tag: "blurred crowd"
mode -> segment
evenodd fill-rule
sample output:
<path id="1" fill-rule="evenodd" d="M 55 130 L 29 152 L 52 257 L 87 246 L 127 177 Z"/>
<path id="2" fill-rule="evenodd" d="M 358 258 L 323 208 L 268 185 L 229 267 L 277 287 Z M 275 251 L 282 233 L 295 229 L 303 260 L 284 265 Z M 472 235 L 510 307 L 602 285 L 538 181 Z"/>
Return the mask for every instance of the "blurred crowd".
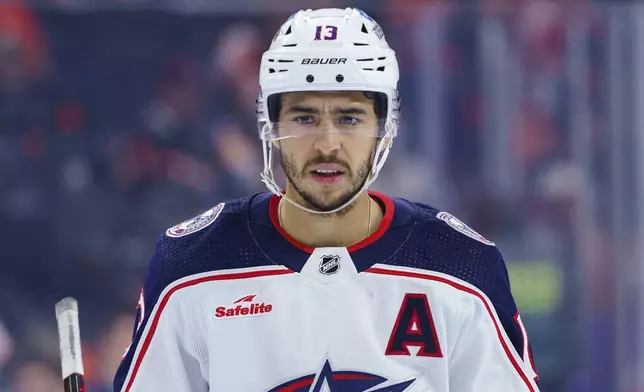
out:
<path id="1" fill-rule="evenodd" d="M 223 200 L 265 190 L 258 177 L 263 165 L 254 114 L 260 56 L 279 26 L 296 6 L 287 0 L 280 4 L 288 11 L 183 13 L 159 9 L 161 4 L 204 7 L 205 1 L 96 1 L 94 11 L 82 0 L 0 1 L 0 348 L 0 392 L 62 391 L 53 303 L 69 294 L 79 299 L 88 391 L 110 391 L 112 375 L 132 335 L 134 311 L 144 272 L 158 234 Z M 612 294 L 609 226 L 595 216 L 615 201 L 595 191 L 609 185 L 610 173 L 606 173 L 606 112 L 602 99 L 606 81 L 604 66 L 606 27 L 601 12 L 582 0 L 489 0 L 458 2 L 422 0 L 384 0 L 364 2 L 364 9 L 380 21 L 401 62 L 402 135 L 376 188 L 397 196 L 404 196 L 451 210 L 498 245 L 505 254 L 532 341 L 545 392 L 587 392 L 590 368 L 610 367 Z M 506 155 L 521 169 L 519 177 L 510 176 L 510 186 L 497 186 L 484 167 L 498 155 L 488 146 L 498 109 L 489 94 L 487 67 L 499 49 L 521 64 L 520 88 L 507 119 Z M 582 168 L 575 162 L 574 104 L 568 72 L 570 48 L 566 27 L 572 14 L 586 26 L 588 75 L 582 82 L 589 100 L 588 151 L 594 166 Z M 443 26 L 434 76 L 423 67 L 422 33 L 427 16 Z M 442 83 L 437 107 L 442 119 L 440 129 L 429 125 L 422 86 L 427 79 Z M 590 215 L 582 237 L 574 211 L 591 194 Z M 611 391 L 611 370 L 595 382 L 593 391 Z M 345 6 L 342 2 L 331 0 L 307 1 L 308 7 Z M 444 157 L 438 166 L 428 151 L 441 151 Z M 482 29 L 498 36 L 490 41 L 480 39 Z M 624 253 L 633 258 L 632 248 Z"/>

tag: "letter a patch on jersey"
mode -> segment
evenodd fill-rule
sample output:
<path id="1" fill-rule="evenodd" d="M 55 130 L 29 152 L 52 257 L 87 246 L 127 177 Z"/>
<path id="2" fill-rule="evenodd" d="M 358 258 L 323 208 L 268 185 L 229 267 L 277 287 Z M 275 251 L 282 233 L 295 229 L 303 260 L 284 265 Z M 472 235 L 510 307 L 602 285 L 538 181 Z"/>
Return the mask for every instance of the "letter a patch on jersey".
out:
<path id="1" fill-rule="evenodd" d="M 401 355 L 410 356 L 409 346 L 420 347 L 416 356 L 429 357 L 443 357 L 435 326 L 426 294 L 406 294 L 403 300 L 386 349 L 385 355 Z"/>

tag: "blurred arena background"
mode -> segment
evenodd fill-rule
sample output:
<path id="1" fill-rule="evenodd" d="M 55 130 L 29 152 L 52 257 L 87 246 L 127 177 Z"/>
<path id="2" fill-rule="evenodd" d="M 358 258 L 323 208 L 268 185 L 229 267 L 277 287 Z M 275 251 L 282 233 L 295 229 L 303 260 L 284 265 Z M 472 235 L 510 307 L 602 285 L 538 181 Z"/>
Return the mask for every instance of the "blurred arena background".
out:
<path id="1" fill-rule="evenodd" d="M 158 235 L 168 227 L 193 216 L 223 200 L 264 189 L 260 181 L 261 155 L 254 115 L 259 59 L 277 28 L 297 8 L 359 6 L 373 15 L 382 25 L 401 62 L 402 126 L 400 137 L 376 188 L 392 195 L 413 198 L 451 212 L 497 243 L 508 261 L 515 295 L 529 332 L 544 392 L 644 392 L 644 110 L 644 6 L 637 2 L 591 2 L 584 0 L 360 0 L 349 3 L 332 0 L 50 0 L 16 1 L 0 0 L 0 392 L 62 391 L 53 303 L 68 294 L 79 298 L 88 392 L 110 391 L 113 373 L 130 339 L 142 276 Z"/>

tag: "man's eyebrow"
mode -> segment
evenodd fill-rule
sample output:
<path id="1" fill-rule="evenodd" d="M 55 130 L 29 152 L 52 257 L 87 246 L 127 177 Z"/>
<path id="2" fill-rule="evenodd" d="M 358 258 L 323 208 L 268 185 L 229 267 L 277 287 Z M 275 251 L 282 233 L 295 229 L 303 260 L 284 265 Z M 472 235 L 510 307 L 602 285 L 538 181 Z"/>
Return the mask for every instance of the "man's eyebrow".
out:
<path id="1" fill-rule="evenodd" d="M 294 113 L 319 114 L 320 112 L 317 108 L 313 107 L 298 105 L 293 105 L 284 112 L 285 114 Z M 337 108 L 332 110 L 332 114 L 354 114 L 367 115 L 367 111 L 365 109 L 358 107 L 344 107 L 342 108 Z"/>
<path id="2" fill-rule="evenodd" d="M 356 114 L 367 115 L 367 111 L 362 108 L 358 107 L 349 107 L 347 108 L 338 108 L 333 110 L 331 114 Z"/>
<path id="3" fill-rule="evenodd" d="M 319 110 L 313 107 L 299 105 L 295 105 L 290 107 L 283 113 L 287 114 L 292 113 L 299 113 L 316 114 L 320 114 Z"/>

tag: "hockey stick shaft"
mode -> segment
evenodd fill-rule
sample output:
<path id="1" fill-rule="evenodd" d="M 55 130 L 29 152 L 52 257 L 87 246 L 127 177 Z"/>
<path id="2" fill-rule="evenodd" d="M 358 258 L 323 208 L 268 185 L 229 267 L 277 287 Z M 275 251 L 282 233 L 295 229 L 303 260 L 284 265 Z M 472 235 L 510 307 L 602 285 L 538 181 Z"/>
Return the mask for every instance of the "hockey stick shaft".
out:
<path id="1" fill-rule="evenodd" d="M 79 322 L 78 315 L 78 306 L 77 301 L 73 298 L 69 297 L 63 299 L 57 303 L 55 307 L 60 347 L 61 362 L 63 383 L 65 392 L 85 392 L 84 379 L 84 372 L 81 347 Z"/>

